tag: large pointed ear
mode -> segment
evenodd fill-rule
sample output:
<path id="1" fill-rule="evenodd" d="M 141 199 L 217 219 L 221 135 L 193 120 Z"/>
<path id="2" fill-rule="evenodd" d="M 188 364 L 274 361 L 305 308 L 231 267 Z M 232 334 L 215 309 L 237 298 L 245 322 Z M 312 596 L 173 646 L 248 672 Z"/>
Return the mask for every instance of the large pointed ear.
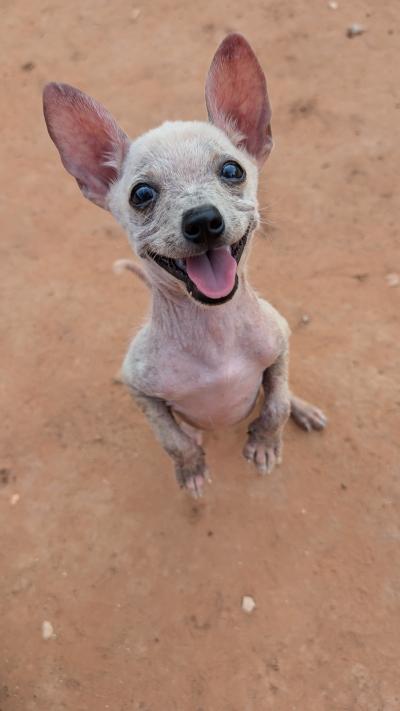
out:
<path id="1" fill-rule="evenodd" d="M 268 98 L 266 80 L 262 69 L 250 45 L 242 35 L 234 33 L 228 35 L 220 45 L 213 59 L 206 82 L 206 103 L 210 121 L 227 132 L 237 145 L 246 149 L 257 161 L 260 166 L 272 150 L 271 117 L 271 110 Z M 235 132 L 238 136 L 235 140 Z"/>
<path id="2" fill-rule="evenodd" d="M 100 206 L 106 208 L 106 197 L 111 183 L 117 179 L 125 156 L 129 146 L 129 140 L 106 109 L 87 95 L 75 88 L 66 84 L 51 83 L 46 85 L 43 94 L 43 104 L 44 114 L 49 134 L 59 151 L 62 162 L 67 171 L 76 179 L 80 188 L 85 196 Z"/>

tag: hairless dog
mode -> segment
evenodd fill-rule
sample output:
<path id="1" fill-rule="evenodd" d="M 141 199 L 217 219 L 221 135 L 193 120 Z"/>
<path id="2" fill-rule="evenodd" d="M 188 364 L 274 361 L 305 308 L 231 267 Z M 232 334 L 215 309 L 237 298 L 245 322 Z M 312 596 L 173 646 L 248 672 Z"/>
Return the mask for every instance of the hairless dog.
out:
<path id="1" fill-rule="evenodd" d="M 84 196 L 112 213 L 127 232 L 132 248 L 141 259 L 143 269 L 128 262 L 122 264 L 139 274 L 152 289 L 151 317 L 132 341 L 122 367 L 122 378 L 148 419 L 155 435 L 174 462 L 178 483 L 195 495 L 200 495 L 208 472 L 201 442 L 202 430 L 231 425 L 245 419 L 255 407 L 260 392 L 263 398 L 259 413 L 249 426 L 243 452 L 245 458 L 253 462 L 260 474 L 269 473 L 281 459 L 283 430 L 289 415 L 305 430 L 322 429 L 327 422 L 323 412 L 290 393 L 288 382 L 288 356 L 289 328 L 286 320 L 251 288 L 246 275 L 246 263 L 253 235 L 259 223 L 257 195 L 258 171 L 272 150 L 271 111 L 264 72 L 247 41 L 240 34 L 230 34 L 223 40 L 214 57 L 206 81 L 206 100 L 209 122 L 168 122 L 131 141 L 104 107 L 79 90 L 65 84 L 49 83 L 44 90 L 44 112 L 49 134 L 56 145 L 66 170 L 75 178 Z"/>

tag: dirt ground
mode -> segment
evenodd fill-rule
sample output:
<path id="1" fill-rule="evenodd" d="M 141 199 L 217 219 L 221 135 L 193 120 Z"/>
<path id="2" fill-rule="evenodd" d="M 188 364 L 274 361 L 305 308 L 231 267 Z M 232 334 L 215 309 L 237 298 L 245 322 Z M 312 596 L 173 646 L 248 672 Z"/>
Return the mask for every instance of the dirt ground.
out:
<path id="1" fill-rule="evenodd" d="M 2 421 L 0 463 L 0 711 L 400 711 L 400 455 L 399 321 L 400 289 L 388 285 L 387 274 L 400 272 L 398 179 L 400 152 L 399 32 L 400 12 L 398 0 L 343 2 L 335 9 L 322 1 L 172 2 L 88 1 L 1 2 L 2 105 L 1 116 L 1 374 Z M 293 329 L 291 375 L 295 391 L 324 407 L 331 420 L 325 434 L 305 435 L 291 424 L 287 427 L 284 465 L 269 478 L 259 479 L 240 457 L 246 425 L 208 437 L 207 451 L 214 479 L 202 503 L 195 503 L 177 488 L 170 463 L 126 392 L 112 381 L 130 339 L 145 317 L 149 299 L 145 287 L 131 276 L 115 277 L 110 268 L 115 259 L 130 255 L 126 238 L 109 215 L 82 199 L 73 180 L 64 171 L 41 118 L 41 88 L 48 79 L 70 82 L 103 101 L 132 136 L 167 119 L 205 117 L 202 83 L 217 44 L 229 30 L 243 31 L 255 48 L 268 75 L 276 148 L 262 175 L 260 198 L 266 221 L 255 243 L 250 265 L 253 284 L 286 315 Z M 365 25 L 366 33 L 349 40 L 345 30 L 353 21 Z M 241 610 L 242 595 L 253 595 L 257 607 L 250 616 Z M 42 622 L 50 621 L 55 637 L 42 639 Z"/>

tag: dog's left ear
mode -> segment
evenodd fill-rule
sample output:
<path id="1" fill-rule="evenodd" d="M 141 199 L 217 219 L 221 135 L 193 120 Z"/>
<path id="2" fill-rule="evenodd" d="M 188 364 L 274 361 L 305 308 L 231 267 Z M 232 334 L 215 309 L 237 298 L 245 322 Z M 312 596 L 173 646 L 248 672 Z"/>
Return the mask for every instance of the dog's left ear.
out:
<path id="1" fill-rule="evenodd" d="M 67 84 L 50 83 L 45 86 L 43 94 L 44 115 L 50 136 L 58 149 L 64 167 L 76 180 L 84 196 L 103 208 L 107 208 L 107 197 L 110 186 L 119 176 L 123 162 L 129 147 L 129 139 L 108 111 L 103 106 L 83 92 Z"/>
<path id="2" fill-rule="evenodd" d="M 244 147 L 255 159 L 260 166 L 270 153 L 273 144 L 270 124 L 271 110 L 268 98 L 266 80 L 262 69 L 250 45 L 242 35 L 234 33 L 228 35 L 220 45 L 213 59 L 206 82 L 206 103 L 210 121 L 230 135 L 240 134 L 237 143 L 239 147 Z"/>

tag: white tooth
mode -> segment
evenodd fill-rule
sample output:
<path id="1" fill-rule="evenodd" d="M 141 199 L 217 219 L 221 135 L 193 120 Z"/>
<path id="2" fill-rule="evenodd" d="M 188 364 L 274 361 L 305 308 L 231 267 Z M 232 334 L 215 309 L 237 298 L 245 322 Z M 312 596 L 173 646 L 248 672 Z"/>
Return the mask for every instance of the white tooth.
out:
<path id="1" fill-rule="evenodd" d="M 182 259 L 176 259 L 175 261 L 178 267 L 184 270 L 185 270 L 185 261 Z"/>

